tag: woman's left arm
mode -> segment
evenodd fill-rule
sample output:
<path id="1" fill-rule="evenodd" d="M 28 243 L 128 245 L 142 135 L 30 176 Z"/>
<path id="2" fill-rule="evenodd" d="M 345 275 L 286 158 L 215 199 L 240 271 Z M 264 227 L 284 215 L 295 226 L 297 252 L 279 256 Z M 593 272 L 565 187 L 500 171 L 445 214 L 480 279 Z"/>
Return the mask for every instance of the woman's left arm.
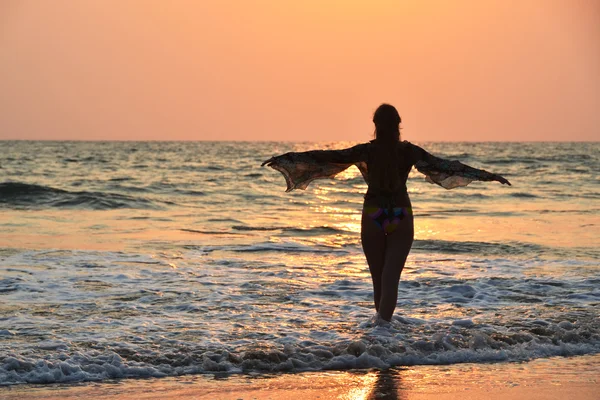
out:
<path id="1" fill-rule="evenodd" d="M 426 175 L 426 179 L 431 183 L 435 183 L 447 189 L 450 189 L 461 186 L 465 186 L 474 180 L 485 181 L 496 181 L 511 186 L 510 182 L 502 176 L 480 169 L 474 168 L 455 160 L 447 160 L 432 155 L 423 149 L 415 145 L 412 145 L 415 159 L 415 166 L 418 171 Z"/>

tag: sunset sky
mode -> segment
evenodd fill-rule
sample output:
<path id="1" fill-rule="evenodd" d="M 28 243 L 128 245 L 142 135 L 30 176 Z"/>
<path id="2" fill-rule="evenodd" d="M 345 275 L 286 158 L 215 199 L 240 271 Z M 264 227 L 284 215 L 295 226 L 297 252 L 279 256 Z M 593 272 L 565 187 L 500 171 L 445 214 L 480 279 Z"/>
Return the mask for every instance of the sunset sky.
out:
<path id="1" fill-rule="evenodd" d="M 415 141 L 508 141 L 600 140 L 600 0 L 527 0 L 510 2 L 503 0 L 295 0 L 174 0 L 0 0 L 0 139 L 155 140 L 368 140 L 372 134 L 371 114 L 382 101 L 396 105 L 403 119 L 403 138 Z"/>

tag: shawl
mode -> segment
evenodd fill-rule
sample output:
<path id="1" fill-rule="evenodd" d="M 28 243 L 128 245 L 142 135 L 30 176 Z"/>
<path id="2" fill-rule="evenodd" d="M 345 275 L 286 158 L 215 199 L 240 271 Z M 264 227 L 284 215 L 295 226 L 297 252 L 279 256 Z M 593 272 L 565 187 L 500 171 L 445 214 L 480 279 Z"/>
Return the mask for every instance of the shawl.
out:
<path id="1" fill-rule="evenodd" d="M 287 186 L 286 193 L 295 189 L 305 189 L 313 180 L 318 179 L 332 178 L 341 172 L 354 165 L 359 169 L 366 183 L 368 184 L 368 166 L 369 142 L 345 149 L 339 150 L 316 150 L 301 152 L 291 152 L 271 158 L 263 162 L 261 166 L 266 165 L 282 173 L 286 181 Z M 426 180 L 448 189 L 465 186 L 474 181 L 497 181 L 501 183 L 510 185 L 510 182 L 501 176 L 489 172 L 482 169 L 473 168 L 458 161 L 448 160 L 434 156 L 419 147 L 408 142 L 403 142 L 409 150 L 408 156 L 412 158 L 412 163 L 418 171 L 425 175 Z"/>

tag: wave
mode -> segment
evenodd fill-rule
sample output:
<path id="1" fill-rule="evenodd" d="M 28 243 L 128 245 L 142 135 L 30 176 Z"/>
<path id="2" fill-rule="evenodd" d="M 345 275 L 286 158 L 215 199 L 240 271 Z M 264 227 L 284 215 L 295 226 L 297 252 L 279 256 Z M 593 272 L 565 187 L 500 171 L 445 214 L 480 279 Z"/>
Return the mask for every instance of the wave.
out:
<path id="1" fill-rule="evenodd" d="M 521 255 L 528 254 L 532 252 L 536 253 L 540 253 L 547 249 L 542 246 L 529 243 L 517 243 L 519 242 L 508 243 L 504 242 L 500 243 L 487 242 L 467 241 L 424 240 L 415 240 L 413 246 L 413 250 L 421 250 L 434 253 L 457 254 L 480 254 L 490 256 Z"/>
<path id="2" fill-rule="evenodd" d="M 442 322 L 397 316 L 389 323 L 373 318 L 360 324 L 358 335 L 349 340 L 330 341 L 328 332 L 320 332 L 321 339 L 296 341 L 277 339 L 260 344 L 247 343 L 241 346 L 207 348 L 190 343 L 178 343 L 176 348 L 166 342 L 161 347 L 149 349 L 142 344 L 112 342 L 82 343 L 75 345 L 69 342 L 48 340 L 36 343 L 34 352 L 26 354 L 7 354 L 0 356 L 0 385 L 65 383 L 130 378 L 164 377 L 197 374 L 271 373 L 381 368 L 418 365 L 447 365 L 463 363 L 515 362 L 555 356 L 568 356 L 600 353 L 600 328 L 592 314 L 575 322 L 567 320 L 531 320 L 509 327 L 490 324 L 481 324 L 471 319 L 460 319 Z M 9 340 L 18 334 L 3 328 L 0 335 Z"/>
<path id="3" fill-rule="evenodd" d="M 180 231 L 192 233 L 206 234 L 209 235 L 244 235 L 241 233 L 232 232 L 224 231 L 212 231 L 200 230 L 185 228 L 181 228 Z"/>
<path id="4" fill-rule="evenodd" d="M 413 250 L 422 250 L 435 253 L 458 254 L 480 254 L 489 256 L 520 255 L 528 254 L 533 252 L 538 254 L 549 250 L 539 245 L 528 243 L 513 242 L 509 243 L 504 242 L 500 243 L 468 241 L 422 240 L 415 240 L 413 246 Z"/>
<path id="5" fill-rule="evenodd" d="M 181 247 L 185 249 L 200 251 L 206 253 L 217 251 L 226 251 L 238 253 L 275 253 L 298 254 L 315 253 L 340 254 L 346 254 L 350 253 L 347 249 L 336 246 L 330 246 L 322 244 L 306 244 L 290 242 L 281 242 L 277 243 L 271 242 L 257 242 L 250 245 L 200 245 L 186 244 Z M 218 234 L 225 234 L 220 232 Z"/>
<path id="6" fill-rule="evenodd" d="M 287 229 L 284 227 L 263 227 L 259 226 L 255 227 L 251 226 L 236 225 L 231 228 L 235 230 L 248 231 L 271 231 Z"/>
<path id="7" fill-rule="evenodd" d="M 413 250 L 418 251 L 434 253 L 455 254 L 465 254 L 491 256 L 499 256 L 503 257 L 510 256 L 543 256 L 558 257 L 570 259 L 580 259 L 584 258 L 600 259 L 600 251 L 595 247 L 564 247 L 546 246 L 533 243 L 517 241 L 503 242 L 452 241 L 438 240 L 415 240 L 413 244 Z"/>
<path id="8" fill-rule="evenodd" d="M 539 196 L 530 193 L 520 192 L 517 192 L 509 194 L 509 196 L 513 197 L 522 198 L 539 198 Z"/>
<path id="9" fill-rule="evenodd" d="M 580 259 L 600 259 L 600 250 L 594 247 L 555 247 L 526 242 L 515 241 L 505 242 L 451 241 L 443 240 L 417 240 L 413 242 L 412 250 L 416 252 L 438 254 L 458 254 L 500 257 L 513 256 L 544 256 L 565 258 L 573 260 Z M 291 242 L 258 242 L 248 245 L 229 245 L 205 246 L 201 249 L 206 251 L 221 250 L 240 252 L 284 252 L 295 253 L 300 252 L 304 253 L 309 252 L 319 253 L 323 252 L 352 251 L 353 245 L 341 249 L 337 246 L 329 246 L 322 244 L 303 244 Z M 327 234 L 346 234 L 350 232 L 335 228 L 324 226 L 307 229 L 278 227 L 255 227 L 233 226 L 234 230 L 245 232 L 260 231 L 279 231 L 278 236 L 317 236 Z M 232 230 L 229 234 L 236 234 Z M 224 231 L 219 234 L 228 234 Z"/>
<path id="10" fill-rule="evenodd" d="M 412 251 L 418 253 L 441 254 L 458 254 L 497 257 L 557 257 L 571 260 L 586 259 L 600 260 L 600 250 L 595 247 L 569 247 L 547 246 L 534 243 L 517 241 L 501 242 L 463 241 L 417 239 L 413 241 Z M 356 243 L 347 245 L 341 248 L 337 245 L 327 245 L 323 243 L 314 243 L 278 242 L 264 241 L 245 245 L 239 244 L 235 245 L 227 244 L 220 245 L 198 246 L 200 250 L 209 252 L 218 250 L 245 253 L 269 252 L 284 253 L 309 253 L 352 252 L 361 250 Z M 321 226 L 307 229 L 275 226 L 255 227 L 243 226 L 233 226 L 231 230 L 213 231 L 186 229 L 181 230 L 198 233 L 217 235 L 241 235 L 243 231 L 248 234 L 255 232 L 271 232 L 278 237 L 305 238 L 313 236 L 351 234 L 351 232 L 327 226 Z"/>
<path id="11" fill-rule="evenodd" d="M 85 191 L 69 191 L 41 185 L 30 184 L 18 182 L 5 182 L 0 184 L 0 207 L 15 208 L 42 208 L 46 207 L 70 209 L 76 208 L 81 209 L 106 210 L 127 208 L 138 209 L 161 209 L 159 205 L 149 199 L 124 195 L 115 193 L 108 193 Z"/>
<path id="12" fill-rule="evenodd" d="M 338 234 L 349 233 L 348 231 L 328 226 L 320 226 L 307 228 L 303 228 L 276 226 L 254 226 L 236 225 L 231 227 L 233 230 L 244 231 L 280 231 L 283 233 L 290 233 L 307 236 L 311 235 L 334 234 Z"/>

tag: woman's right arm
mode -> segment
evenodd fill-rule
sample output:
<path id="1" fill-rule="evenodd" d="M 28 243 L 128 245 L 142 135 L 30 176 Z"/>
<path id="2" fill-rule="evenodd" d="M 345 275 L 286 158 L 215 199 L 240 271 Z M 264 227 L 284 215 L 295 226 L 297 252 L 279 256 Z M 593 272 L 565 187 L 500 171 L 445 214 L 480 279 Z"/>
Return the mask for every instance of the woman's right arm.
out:
<path id="1" fill-rule="evenodd" d="M 366 161 L 367 155 L 368 157 L 367 148 L 368 144 L 360 144 L 349 148 L 338 150 L 314 150 L 302 152 L 292 152 L 271 158 L 262 163 L 262 166 L 266 165 L 268 166 L 275 161 L 282 158 L 310 160 L 316 163 L 352 164 L 363 161 Z"/>
<path id="2" fill-rule="evenodd" d="M 366 161 L 368 157 L 368 144 L 361 144 L 350 148 L 339 150 L 316 150 L 301 152 L 292 152 L 270 158 L 261 164 L 266 165 L 275 169 L 282 173 L 286 179 L 287 191 L 295 189 L 305 189 L 309 183 L 316 179 L 332 178 L 339 173 L 353 165 L 357 165 L 365 177 L 366 165 Z"/>

